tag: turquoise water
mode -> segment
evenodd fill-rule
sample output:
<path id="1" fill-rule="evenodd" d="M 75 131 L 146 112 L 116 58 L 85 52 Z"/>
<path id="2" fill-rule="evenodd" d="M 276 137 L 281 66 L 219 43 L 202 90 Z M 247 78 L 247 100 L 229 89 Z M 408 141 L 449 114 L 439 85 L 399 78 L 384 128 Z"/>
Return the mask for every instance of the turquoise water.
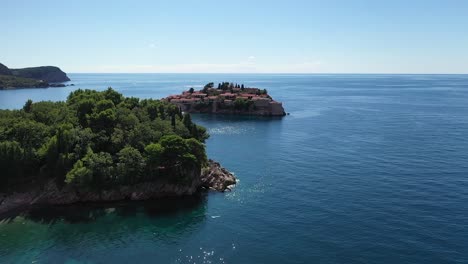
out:
<path id="1" fill-rule="evenodd" d="M 82 205 L 33 210 L 14 215 L 0 222 L 0 263 L 468 263 L 468 103 L 468 75 L 233 75 L 211 74 L 70 74 L 75 87 L 0 91 L 0 108 L 20 108 L 28 98 L 35 100 L 64 100 L 71 89 L 80 88 L 104 89 L 111 86 L 127 96 L 159 98 L 192 87 L 199 87 L 210 81 L 218 82 L 228 80 L 268 89 L 272 96 L 283 103 L 290 115 L 281 119 L 196 115 L 192 118 L 209 129 L 211 136 L 207 143 L 208 156 L 219 161 L 238 176 L 240 182 L 233 192 L 222 194 L 214 193 L 189 199 L 133 203 Z"/>

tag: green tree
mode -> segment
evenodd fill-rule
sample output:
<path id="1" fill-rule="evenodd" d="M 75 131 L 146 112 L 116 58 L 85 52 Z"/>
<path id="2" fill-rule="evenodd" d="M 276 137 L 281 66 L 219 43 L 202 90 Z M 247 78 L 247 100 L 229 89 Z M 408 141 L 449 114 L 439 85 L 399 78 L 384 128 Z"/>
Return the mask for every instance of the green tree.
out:
<path id="1" fill-rule="evenodd" d="M 145 167 L 145 161 L 143 157 L 139 151 L 132 147 L 128 146 L 120 150 L 117 154 L 118 160 L 116 170 L 117 174 L 116 176 L 119 183 L 131 184 L 138 183 L 143 174 Z"/>
<path id="2" fill-rule="evenodd" d="M 208 92 L 208 90 L 214 87 L 214 83 L 213 82 L 209 82 L 211 83 L 206 84 L 203 89 L 203 92 L 206 93 Z"/>
<path id="3" fill-rule="evenodd" d="M 183 117 L 183 124 L 187 127 L 190 131 L 192 127 L 192 122 L 190 113 L 185 113 Z"/>
<path id="4" fill-rule="evenodd" d="M 0 190 L 4 191 L 9 188 L 13 181 L 18 180 L 23 177 L 24 150 L 23 149 L 18 142 L 12 141 L 4 141 L 0 143 L 0 183 Z"/>
<path id="5" fill-rule="evenodd" d="M 159 105 L 153 102 L 150 102 L 146 107 L 147 112 L 151 120 L 153 120 L 158 117 L 158 112 L 160 111 L 159 109 Z"/>
<path id="6" fill-rule="evenodd" d="M 205 146 L 197 140 L 193 138 L 189 138 L 191 139 L 186 139 L 186 143 L 188 147 L 190 153 L 194 155 L 195 156 L 197 160 L 197 164 L 203 167 L 204 166 L 207 164 L 207 158 L 205 150 Z"/>
<path id="7" fill-rule="evenodd" d="M 96 107 L 95 113 L 96 112 L 100 112 L 104 111 L 108 109 L 113 109 L 115 106 L 113 102 L 111 100 L 105 99 L 106 100 L 101 100 L 97 102 Z"/>
<path id="8" fill-rule="evenodd" d="M 190 114 L 183 115 L 179 108 L 168 102 L 150 99 L 126 98 L 110 88 L 102 92 L 78 89 L 70 93 L 65 102 L 27 102 L 22 110 L 0 110 L 0 191 L 39 182 L 46 182 L 44 177 L 56 180 L 56 182 L 73 185 L 78 188 L 100 190 L 121 184 L 137 184 L 153 177 L 166 176 L 170 179 L 187 180 L 206 162 L 206 152 L 202 143 L 209 136 L 206 129 L 193 123 Z M 231 84 L 224 82 L 220 85 L 225 89 Z"/>
<path id="9" fill-rule="evenodd" d="M 85 99 L 77 102 L 77 107 L 76 105 L 77 111 L 77 115 L 80 125 L 84 127 L 88 126 L 88 117 L 92 112 L 96 102 L 94 100 L 90 99 Z"/>
<path id="10" fill-rule="evenodd" d="M 171 119 L 171 124 L 174 129 L 175 129 L 176 125 L 176 121 L 175 114 L 172 114 Z"/>
<path id="11" fill-rule="evenodd" d="M 103 92 L 104 98 L 112 101 L 114 105 L 118 105 L 123 100 L 123 96 L 119 93 L 114 90 L 110 87 L 108 89 Z"/>
<path id="12" fill-rule="evenodd" d="M 154 143 L 147 145 L 145 148 L 145 153 L 147 161 L 147 164 L 153 168 L 156 168 L 161 165 L 163 160 L 162 161 L 164 150 L 164 148 L 158 143 Z"/>
<path id="13" fill-rule="evenodd" d="M 28 99 L 24 106 L 23 105 L 23 110 L 27 113 L 29 113 L 31 111 L 33 102 L 31 99 Z"/>
<path id="14" fill-rule="evenodd" d="M 113 164 L 112 156 L 108 153 L 104 152 L 94 153 L 90 148 L 86 156 L 76 162 L 70 172 L 67 173 L 65 181 L 70 184 L 75 184 L 80 187 L 91 188 L 99 190 L 106 189 L 104 188 L 109 187 L 112 181 L 112 173 L 114 169 Z"/>
<path id="15" fill-rule="evenodd" d="M 110 131 L 113 127 L 117 118 L 115 110 L 111 108 L 112 109 L 107 109 L 100 112 L 96 112 L 91 115 L 89 120 L 90 126 L 94 131 L 99 131 L 104 130 L 110 132 Z"/>
<path id="16" fill-rule="evenodd" d="M 14 141 L 19 142 L 26 152 L 32 152 L 39 147 L 46 141 L 50 131 L 47 126 L 41 123 L 26 119 L 15 121 L 7 131 L 8 138 Z"/>

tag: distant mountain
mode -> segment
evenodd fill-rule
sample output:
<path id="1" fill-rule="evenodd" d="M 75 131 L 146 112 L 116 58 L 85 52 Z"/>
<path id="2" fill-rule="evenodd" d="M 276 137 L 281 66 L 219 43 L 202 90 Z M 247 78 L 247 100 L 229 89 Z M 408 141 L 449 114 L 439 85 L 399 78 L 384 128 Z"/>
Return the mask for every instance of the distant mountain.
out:
<path id="1" fill-rule="evenodd" d="M 10 69 L 4 65 L 0 63 L 0 75 L 12 75 L 12 73 Z"/>
<path id="2" fill-rule="evenodd" d="M 33 67 L 18 69 L 11 69 L 12 75 L 25 78 L 30 78 L 38 80 L 42 80 L 46 82 L 60 82 L 71 81 L 68 77 L 65 72 L 63 72 L 60 68 L 53 66 L 43 66 L 39 67 Z"/>
<path id="3" fill-rule="evenodd" d="M 0 89 L 28 88 L 35 88 L 58 87 L 66 86 L 62 84 L 51 84 L 49 83 L 65 82 L 70 80 L 66 74 L 60 68 L 53 66 L 30 67 L 26 68 L 18 69 L 10 69 L 4 65 L 0 63 Z"/>

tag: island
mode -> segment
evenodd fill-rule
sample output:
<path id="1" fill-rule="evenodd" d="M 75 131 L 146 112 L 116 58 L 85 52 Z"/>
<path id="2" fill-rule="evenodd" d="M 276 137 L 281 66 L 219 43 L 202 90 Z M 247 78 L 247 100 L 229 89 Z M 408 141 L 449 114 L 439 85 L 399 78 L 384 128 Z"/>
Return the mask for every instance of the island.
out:
<path id="1" fill-rule="evenodd" d="M 223 82 L 218 84 L 217 88 L 214 87 L 214 83 L 210 82 L 204 86 L 202 90 L 196 91 L 192 88 L 178 95 L 171 95 L 163 99 L 179 107 L 183 112 L 196 113 L 227 114 L 270 116 L 283 116 L 286 114 L 281 102 L 275 101 L 268 93 L 266 89 L 262 89 L 249 87 L 245 87 L 244 84 L 236 84 L 228 82 Z"/>
<path id="2" fill-rule="evenodd" d="M 127 200 L 144 200 L 170 196 L 192 195 L 211 189 L 219 191 L 228 190 L 236 181 L 234 175 L 222 167 L 219 163 L 207 158 L 204 142 L 209 136 L 205 128 L 194 123 L 189 113 L 182 113 L 178 107 L 163 100 L 143 99 L 125 97 L 111 88 L 103 91 L 87 90 L 79 89 L 71 92 L 65 102 L 55 102 L 47 101 L 35 102 L 28 100 L 20 110 L 0 110 L 0 214 L 4 213 L 16 208 L 33 205 L 59 205 L 81 202 L 95 202 Z"/>
<path id="3" fill-rule="evenodd" d="M 0 89 L 32 88 L 62 87 L 66 86 L 61 82 L 66 82 L 70 80 L 66 74 L 60 68 L 53 66 L 49 66 L 33 67 L 17 69 L 10 69 L 6 66 L 0 63 Z"/>

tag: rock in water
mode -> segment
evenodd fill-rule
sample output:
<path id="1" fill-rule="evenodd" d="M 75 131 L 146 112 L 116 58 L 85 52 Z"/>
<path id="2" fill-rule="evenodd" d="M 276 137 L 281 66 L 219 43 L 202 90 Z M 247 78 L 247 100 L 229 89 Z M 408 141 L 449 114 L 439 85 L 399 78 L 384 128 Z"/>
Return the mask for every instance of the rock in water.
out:
<path id="1" fill-rule="evenodd" d="M 208 162 L 208 168 L 203 168 L 201 176 L 201 183 L 203 187 L 214 190 L 223 192 L 227 189 L 230 190 L 229 186 L 236 184 L 236 180 L 235 176 L 224 168 L 217 162 L 210 159 Z"/>

